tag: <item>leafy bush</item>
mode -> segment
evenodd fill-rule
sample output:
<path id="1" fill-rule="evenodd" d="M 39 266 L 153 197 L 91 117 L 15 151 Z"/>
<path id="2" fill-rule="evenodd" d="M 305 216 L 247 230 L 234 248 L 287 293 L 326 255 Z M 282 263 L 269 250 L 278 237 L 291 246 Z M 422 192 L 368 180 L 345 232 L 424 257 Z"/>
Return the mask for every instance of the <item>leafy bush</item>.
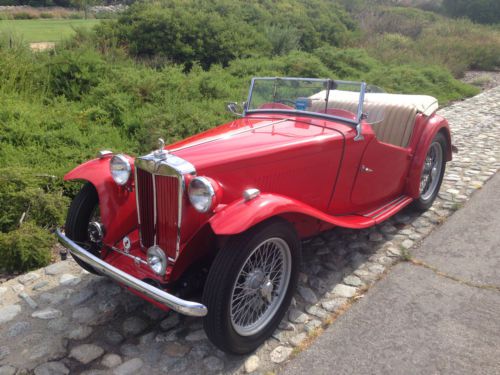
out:
<path id="1" fill-rule="evenodd" d="M 500 2 L 497 0 L 443 0 L 443 8 L 446 13 L 454 17 L 467 17 L 476 22 L 483 23 L 500 23 Z"/>
<path id="2" fill-rule="evenodd" d="M 51 76 L 49 81 L 52 92 L 56 95 L 62 95 L 71 100 L 78 100 L 92 88 L 98 85 L 100 79 L 106 68 L 105 62 L 100 55 L 93 51 L 87 50 L 77 50 L 75 51 L 63 51 L 49 60 L 48 65 Z"/>
<path id="3" fill-rule="evenodd" d="M 468 69 L 481 69 L 492 70 L 500 68 L 500 30 L 493 27 L 474 24 L 468 20 L 451 20 L 433 13 L 416 9 L 404 8 L 390 8 L 382 7 L 363 14 L 362 24 L 364 29 L 362 44 L 370 55 L 386 63 L 412 64 L 425 65 L 430 63 L 446 67 L 456 76 L 460 77 Z"/>
<path id="4" fill-rule="evenodd" d="M 62 191 L 55 181 L 54 177 L 49 175 L 37 174 L 27 169 L 6 169 L 0 169 L 0 232 L 6 232 L 15 228 L 23 221 L 30 221 L 41 227 L 49 228 L 57 224 L 62 224 L 66 206 L 68 202 L 67 198 L 61 196 Z"/>
<path id="5" fill-rule="evenodd" d="M 73 19 L 82 19 L 86 16 L 80 12 L 72 12 L 64 15 L 64 18 Z"/>
<path id="6" fill-rule="evenodd" d="M 392 7 L 382 7 L 380 8 L 376 8 L 365 20 L 364 27 L 377 34 L 391 33 L 395 34 L 399 34 L 413 38 L 417 38 L 423 30 L 436 22 L 439 18 L 435 13 L 422 11 L 414 8 Z"/>
<path id="7" fill-rule="evenodd" d="M 323 47 L 314 51 L 314 53 L 328 69 L 334 72 L 334 77 L 342 77 L 343 79 L 360 80 L 364 79 L 365 74 L 380 66 L 380 62 L 369 56 L 365 50 L 359 49 L 340 49 L 329 47 Z"/>
<path id="8" fill-rule="evenodd" d="M 5 270 L 9 272 L 13 272 L 26 271 L 45 266 L 51 261 L 51 252 L 54 242 L 54 238 L 45 230 L 30 222 L 26 222 L 19 228 L 7 233 L 0 232 L 0 270 Z"/>
<path id="9" fill-rule="evenodd" d="M 217 0 L 209 3 L 192 0 L 159 1 L 153 4 L 137 3 L 132 6 L 114 22 L 101 26 L 98 33 L 105 39 L 115 39 L 134 56 L 148 59 L 154 56 L 162 56 L 168 61 L 185 65 L 188 69 L 196 62 L 206 69 L 213 64 L 221 64 L 225 67 L 231 60 L 252 56 L 280 55 L 297 48 L 309 51 L 324 44 L 345 45 L 352 37 L 355 25 L 345 11 L 337 5 L 320 0 L 290 0 L 286 2 L 229 0 Z"/>
<path id="10" fill-rule="evenodd" d="M 12 18 L 16 20 L 21 20 L 32 19 L 39 18 L 34 14 L 26 12 L 18 12 L 12 14 Z"/>
<path id="11" fill-rule="evenodd" d="M 41 12 L 40 14 L 40 18 L 45 19 L 49 19 L 54 18 L 54 14 L 53 14 L 49 12 Z"/>
<path id="12" fill-rule="evenodd" d="M 476 95 L 480 90 L 467 84 L 461 82 L 454 79 L 450 73 L 441 67 L 433 66 L 424 67 L 408 65 L 400 66 L 383 66 L 376 69 L 366 76 L 367 81 L 376 85 L 384 88 L 390 92 L 404 93 L 425 94 L 435 96 L 439 101 L 441 105 L 465 97 Z"/>

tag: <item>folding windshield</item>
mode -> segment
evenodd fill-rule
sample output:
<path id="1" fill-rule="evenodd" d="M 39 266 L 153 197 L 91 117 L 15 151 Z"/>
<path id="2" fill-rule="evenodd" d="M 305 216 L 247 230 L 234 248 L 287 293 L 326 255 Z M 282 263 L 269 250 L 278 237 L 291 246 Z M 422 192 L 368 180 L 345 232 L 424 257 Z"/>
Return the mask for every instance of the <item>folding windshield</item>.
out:
<path id="1" fill-rule="evenodd" d="M 245 113 L 270 112 L 312 115 L 342 120 L 354 124 L 359 123 L 363 112 L 363 104 L 366 87 L 366 83 L 323 79 L 291 78 L 253 78 Z"/>

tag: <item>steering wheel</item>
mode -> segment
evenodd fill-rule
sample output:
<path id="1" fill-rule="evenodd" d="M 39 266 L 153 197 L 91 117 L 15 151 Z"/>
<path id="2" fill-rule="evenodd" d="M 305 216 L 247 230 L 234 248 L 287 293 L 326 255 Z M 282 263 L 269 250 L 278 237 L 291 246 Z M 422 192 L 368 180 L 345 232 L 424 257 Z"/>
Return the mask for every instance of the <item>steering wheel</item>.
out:
<path id="1" fill-rule="evenodd" d="M 286 105 L 290 105 L 294 107 L 295 107 L 296 103 L 294 100 L 284 98 L 282 99 L 278 99 L 274 102 L 281 103 Z"/>

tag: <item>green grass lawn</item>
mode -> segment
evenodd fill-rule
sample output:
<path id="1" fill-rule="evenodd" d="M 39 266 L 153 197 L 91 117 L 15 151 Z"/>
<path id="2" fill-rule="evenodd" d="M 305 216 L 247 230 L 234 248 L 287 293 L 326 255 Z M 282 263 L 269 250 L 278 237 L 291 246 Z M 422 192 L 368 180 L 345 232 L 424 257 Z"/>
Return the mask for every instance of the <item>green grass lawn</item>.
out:
<path id="1" fill-rule="evenodd" d="M 28 43 L 37 42 L 57 42 L 72 36 L 75 28 L 90 28 L 102 21 L 101 20 L 95 19 L 35 19 L 33 20 L 0 20 L 0 34 L 9 35 L 19 38 L 23 41 Z"/>

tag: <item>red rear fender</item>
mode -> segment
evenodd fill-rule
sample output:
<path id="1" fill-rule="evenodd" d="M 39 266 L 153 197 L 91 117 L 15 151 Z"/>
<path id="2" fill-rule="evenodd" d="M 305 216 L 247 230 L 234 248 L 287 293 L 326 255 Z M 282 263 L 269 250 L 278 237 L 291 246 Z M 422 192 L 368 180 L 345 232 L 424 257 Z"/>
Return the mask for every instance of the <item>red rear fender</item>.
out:
<path id="1" fill-rule="evenodd" d="M 92 183 L 98 192 L 101 218 L 102 223 L 105 229 L 104 243 L 113 245 L 125 235 L 137 227 L 137 219 L 135 195 L 133 190 L 117 185 L 112 178 L 109 169 L 110 158 L 106 157 L 101 159 L 95 159 L 82 164 L 71 171 L 64 176 L 64 180 L 83 180 Z M 129 157 L 129 161 L 133 166 L 133 159 Z"/>
<path id="2" fill-rule="evenodd" d="M 419 198 L 419 187 L 423 165 L 428 149 L 432 141 L 438 132 L 443 132 L 448 144 L 445 157 L 447 162 L 452 160 L 452 147 L 450 130 L 447 120 L 437 115 L 433 115 L 429 119 L 422 127 L 421 134 L 416 145 L 408 176 L 408 180 L 405 192 L 405 194 L 413 198 Z"/>

